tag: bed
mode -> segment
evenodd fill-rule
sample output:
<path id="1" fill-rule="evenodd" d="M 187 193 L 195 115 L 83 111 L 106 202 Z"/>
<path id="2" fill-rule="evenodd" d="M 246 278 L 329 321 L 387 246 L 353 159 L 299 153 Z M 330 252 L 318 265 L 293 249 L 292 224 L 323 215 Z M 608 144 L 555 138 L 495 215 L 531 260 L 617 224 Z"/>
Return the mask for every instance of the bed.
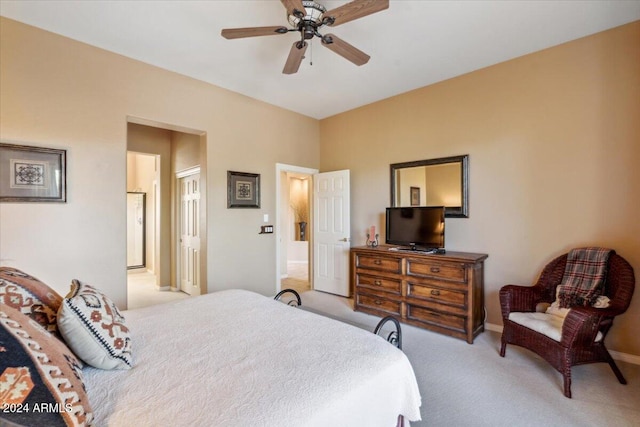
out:
<path id="1" fill-rule="evenodd" d="M 83 369 L 86 390 L 93 412 L 95 426 L 154 426 L 159 425 L 186 426 L 395 426 L 398 422 L 419 420 L 421 399 L 412 367 L 403 352 L 376 335 L 348 324 L 295 308 L 255 293 L 243 290 L 227 290 L 166 304 L 123 312 L 131 334 L 134 368 L 127 370 L 105 370 L 88 367 Z"/>

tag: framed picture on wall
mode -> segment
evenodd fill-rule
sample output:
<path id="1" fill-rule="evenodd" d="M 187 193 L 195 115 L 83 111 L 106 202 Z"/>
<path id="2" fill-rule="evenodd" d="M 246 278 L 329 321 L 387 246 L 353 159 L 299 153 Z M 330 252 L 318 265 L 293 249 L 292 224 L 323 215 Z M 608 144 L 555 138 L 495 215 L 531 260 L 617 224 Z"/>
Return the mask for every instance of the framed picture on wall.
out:
<path id="1" fill-rule="evenodd" d="M 418 187 L 410 187 L 410 202 L 411 206 L 420 206 L 420 188 Z"/>
<path id="2" fill-rule="evenodd" d="M 260 175 L 258 174 L 230 171 L 227 172 L 228 194 L 228 199 L 227 208 L 260 208 Z"/>
<path id="3" fill-rule="evenodd" d="M 66 202 L 66 150 L 0 143 L 0 202 Z"/>

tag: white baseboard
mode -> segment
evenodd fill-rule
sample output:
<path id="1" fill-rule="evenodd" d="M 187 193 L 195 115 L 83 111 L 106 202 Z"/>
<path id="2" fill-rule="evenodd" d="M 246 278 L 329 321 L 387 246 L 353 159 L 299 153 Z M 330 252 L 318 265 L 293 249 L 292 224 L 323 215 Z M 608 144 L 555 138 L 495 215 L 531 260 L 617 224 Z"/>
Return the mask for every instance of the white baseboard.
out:
<path id="1" fill-rule="evenodd" d="M 611 355 L 613 359 L 633 364 L 638 365 L 640 365 L 640 356 L 633 355 L 625 353 L 617 352 L 618 351 L 608 350 Z"/>
<path id="2" fill-rule="evenodd" d="M 169 291 L 171 289 L 170 286 L 156 286 L 157 290 L 160 291 Z"/>
<path id="3" fill-rule="evenodd" d="M 640 356 L 609 350 L 609 352 L 613 359 L 637 365 L 640 365 Z M 485 323 L 485 329 L 491 331 L 502 333 L 503 329 L 502 325 L 493 324 L 489 323 Z"/>
<path id="4" fill-rule="evenodd" d="M 485 322 L 484 326 L 486 330 L 502 333 L 503 329 L 503 326 L 501 325 L 492 324 L 487 322 Z"/>

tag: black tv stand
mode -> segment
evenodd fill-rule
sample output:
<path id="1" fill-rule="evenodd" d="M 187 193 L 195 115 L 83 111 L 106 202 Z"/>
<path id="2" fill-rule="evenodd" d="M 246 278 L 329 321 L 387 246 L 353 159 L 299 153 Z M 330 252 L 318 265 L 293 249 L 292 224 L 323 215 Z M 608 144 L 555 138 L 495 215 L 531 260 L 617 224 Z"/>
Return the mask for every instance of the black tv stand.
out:
<path id="1" fill-rule="evenodd" d="M 416 246 L 409 247 L 393 247 L 389 248 L 390 251 L 409 252 L 413 252 L 423 254 L 445 254 L 446 250 L 443 248 L 420 248 Z"/>

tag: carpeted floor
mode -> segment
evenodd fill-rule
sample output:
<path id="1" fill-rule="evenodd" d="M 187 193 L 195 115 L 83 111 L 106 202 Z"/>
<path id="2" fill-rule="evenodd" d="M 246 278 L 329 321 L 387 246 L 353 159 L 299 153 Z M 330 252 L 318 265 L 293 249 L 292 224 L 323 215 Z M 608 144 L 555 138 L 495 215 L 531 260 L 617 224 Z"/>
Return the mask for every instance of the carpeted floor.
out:
<path id="1" fill-rule="evenodd" d="M 129 273 L 127 277 L 127 303 L 128 309 L 139 308 L 181 299 L 187 298 L 190 296 L 184 292 L 167 290 L 159 291 L 156 285 L 156 277 L 152 273 L 146 272 L 137 272 L 133 273 Z"/>
<path id="2" fill-rule="evenodd" d="M 290 262 L 287 266 L 287 277 L 281 280 L 281 289 L 293 289 L 300 293 L 310 290 L 309 271 L 308 263 L 296 263 Z"/>
<path id="3" fill-rule="evenodd" d="M 617 361 L 628 383 L 621 386 L 607 364 L 593 364 L 574 367 L 572 371 L 572 399 L 565 398 L 562 392 L 562 376 L 543 360 L 529 351 L 509 345 L 505 359 L 499 356 L 500 334 L 488 331 L 482 333 L 471 346 L 464 341 L 403 324 L 403 350 L 412 363 L 422 396 L 422 421 L 410 424 L 414 427 L 439 426 L 556 426 L 560 427 L 579 426 L 609 427 L 640 426 L 640 366 Z M 308 291 L 301 294 L 303 305 L 313 310 L 372 331 L 380 318 L 353 311 L 353 303 L 350 299 L 315 291 Z M 135 280 L 129 283 L 129 309 L 188 297 L 185 293 L 157 290 L 152 276 L 143 274 L 129 275 Z"/>
<path id="4" fill-rule="evenodd" d="M 617 361 L 628 383 L 621 386 L 607 364 L 593 364 L 574 367 L 572 371 L 572 399 L 565 398 L 562 391 L 562 376 L 543 360 L 525 349 L 509 345 L 505 358 L 499 357 L 500 334 L 488 331 L 481 333 L 472 345 L 457 339 L 403 324 L 403 349 L 413 366 L 422 396 L 422 421 L 410 424 L 414 426 L 595 426 L 640 426 L 640 366 Z M 373 331 L 380 318 L 352 311 L 352 300 L 316 291 L 302 293 L 302 304 L 314 310 Z"/>

